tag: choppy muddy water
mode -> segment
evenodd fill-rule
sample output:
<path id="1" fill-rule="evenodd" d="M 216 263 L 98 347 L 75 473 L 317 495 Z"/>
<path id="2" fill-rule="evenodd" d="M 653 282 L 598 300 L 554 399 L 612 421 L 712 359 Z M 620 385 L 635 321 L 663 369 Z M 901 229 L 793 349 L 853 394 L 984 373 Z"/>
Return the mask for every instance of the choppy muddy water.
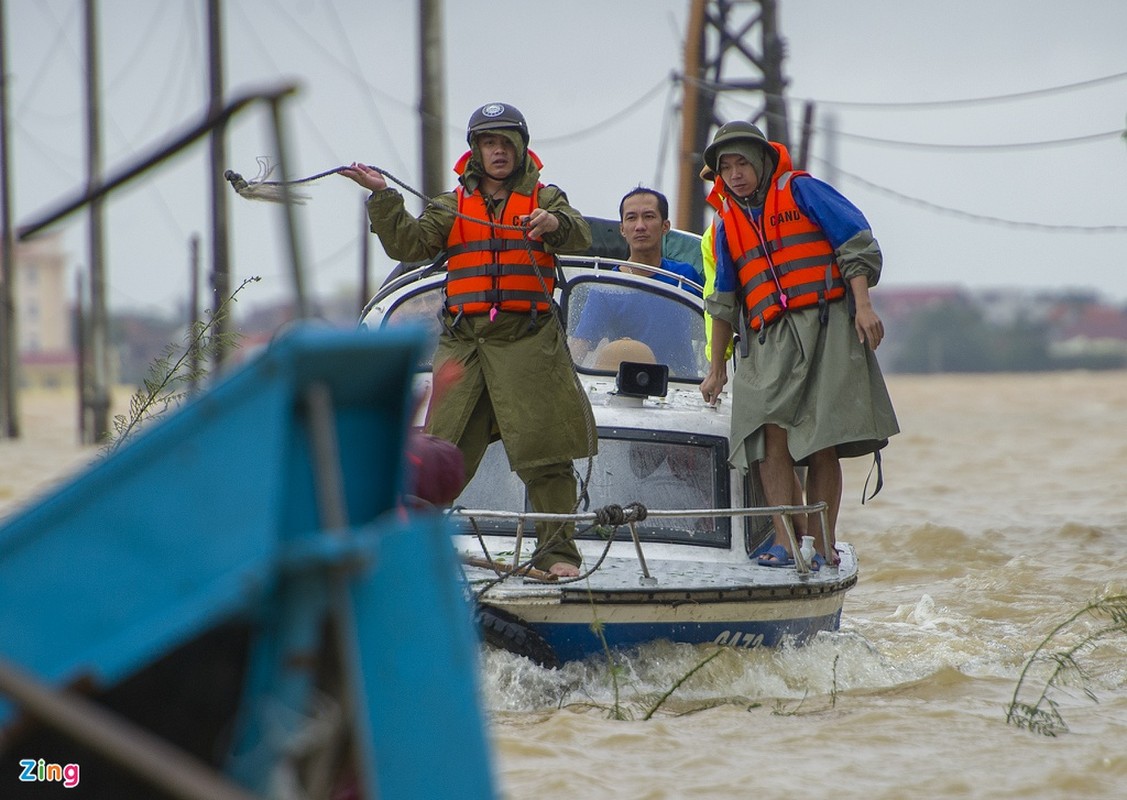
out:
<path id="1" fill-rule="evenodd" d="M 870 461 L 847 462 L 839 537 L 856 545 L 861 565 L 860 582 L 847 596 L 841 630 L 797 651 L 726 651 L 686 680 L 649 721 L 642 718 L 660 696 L 709 654 L 709 650 L 656 644 L 623 660 L 613 672 L 597 661 L 548 672 L 505 653 L 487 653 L 483 675 L 499 786 L 507 798 L 650 800 L 681 798 L 1119 798 L 1127 796 L 1127 635 L 1119 634 L 1080 656 L 1094 701 L 1080 685 L 1052 694 L 1070 730 L 1052 739 L 1005 724 L 1005 714 L 1025 659 L 1059 622 L 1099 596 L 1127 593 L 1127 372 L 1076 374 L 892 377 L 888 380 L 903 431 L 885 451 L 885 490 L 863 507 L 859 501 Z M 73 406 L 52 395 L 24 395 L 25 438 L 0 442 L 0 515 L 94 456 L 74 446 Z M 1069 631 L 1060 645 L 1076 644 L 1096 620 Z M 1033 678 L 1027 700 L 1044 686 Z"/>

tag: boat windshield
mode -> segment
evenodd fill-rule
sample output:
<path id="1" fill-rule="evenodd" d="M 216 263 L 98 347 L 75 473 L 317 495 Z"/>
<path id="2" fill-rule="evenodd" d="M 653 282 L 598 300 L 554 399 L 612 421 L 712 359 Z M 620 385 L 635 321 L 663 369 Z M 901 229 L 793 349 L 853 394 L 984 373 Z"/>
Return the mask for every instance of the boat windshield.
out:
<path id="1" fill-rule="evenodd" d="M 653 286 L 643 286 L 636 282 L 609 280 L 605 275 L 598 279 L 578 279 L 569 283 L 565 301 L 569 345 L 578 367 L 584 371 L 615 374 L 621 361 L 667 364 L 670 378 L 700 382 L 707 373 L 704 318 L 695 298 L 682 288 L 652 281 Z"/>
<path id="2" fill-rule="evenodd" d="M 407 294 L 396 300 L 383 316 L 382 325 L 386 327 L 413 326 L 421 326 L 427 334 L 427 345 L 423 348 L 418 367 L 425 372 L 432 367 L 432 357 L 442 329 L 438 313 L 443 303 L 443 285 L 440 281 L 432 287 L 424 291 Z"/>
<path id="3" fill-rule="evenodd" d="M 725 508 L 731 505 L 724 438 L 668 433 L 659 441 L 650 430 L 599 430 L 599 452 L 593 461 L 588 491 L 590 503 L 579 511 L 598 509 L 609 504 L 625 505 L 636 501 L 650 510 Z M 517 512 L 531 511 L 522 482 L 511 470 L 501 442 L 492 443 L 474 477 L 455 503 L 457 507 Z M 643 540 L 729 548 L 732 524 L 729 518 L 650 517 L 636 527 Z M 514 521 L 483 518 L 477 521 L 478 530 L 505 533 L 515 529 Z M 605 538 L 582 522 L 577 528 L 578 539 L 601 539 Z M 575 471 L 581 481 L 587 476 L 587 459 L 574 462 Z M 629 540 L 630 533 L 625 527 L 618 529 L 617 538 Z"/>

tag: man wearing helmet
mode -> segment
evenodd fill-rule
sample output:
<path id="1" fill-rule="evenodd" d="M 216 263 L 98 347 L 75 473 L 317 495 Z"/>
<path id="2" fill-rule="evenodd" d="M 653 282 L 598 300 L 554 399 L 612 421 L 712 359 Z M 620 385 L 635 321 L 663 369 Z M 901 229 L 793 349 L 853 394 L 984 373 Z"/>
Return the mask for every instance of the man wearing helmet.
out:
<path id="1" fill-rule="evenodd" d="M 433 360 L 435 374 L 447 363 L 458 364 L 463 377 L 438 398 L 432 397 L 427 413 L 427 432 L 456 444 L 463 453 L 467 483 L 473 477 L 489 442 L 501 438 L 512 468 L 525 484 L 533 510 L 544 513 L 572 513 L 577 505 L 577 487 L 572 461 L 596 453 L 593 417 L 585 394 L 580 390 L 552 300 L 555 277 L 555 253 L 583 252 L 591 245 L 591 229 L 557 186 L 539 183 L 541 161 L 528 147 L 528 129 L 523 115 L 510 104 L 490 103 L 473 112 L 467 127 L 468 152 L 458 161 L 459 187 L 434 199 L 417 219 L 406 211 L 401 193 L 387 185 L 382 173 L 356 162 L 341 173 L 373 192 L 367 204 L 371 226 L 390 258 L 406 262 L 434 259 L 444 250 L 448 258 L 442 333 Z M 574 526 L 539 524 L 535 567 L 563 577 L 577 576 L 581 557 L 571 538 Z"/>
<path id="2" fill-rule="evenodd" d="M 743 470 L 758 462 L 768 504 L 779 505 L 800 503 L 793 467 L 807 465 L 807 503 L 826 502 L 831 548 L 842 491 L 840 458 L 876 454 L 899 429 L 874 352 L 885 332 L 871 303 L 868 289 L 878 281 L 882 264 L 881 252 L 863 214 L 832 187 L 792 167 L 788 150 L 748 122 L 738 121 L 723 125 L 705 151 L 703 178 L 715 181 L 708 199 L 718 213 L 711 230 L 711 254 L 716 263 L 715 284 L 705 304 L 713 318 L 710 372 L 700 386 L 705 401 L 715 403 L 728 380 L 726 356 L 735 328 L 742 334 L 732 394 L 731 464 Z M 762 565 L 779 566 L 794 563 L 789 541 L 780 541 L 759 559 Z M 807 524 L 820 550 L 822 542 L 817 514 Z M 836 562 L 835 552 L 821 554 Z"/>

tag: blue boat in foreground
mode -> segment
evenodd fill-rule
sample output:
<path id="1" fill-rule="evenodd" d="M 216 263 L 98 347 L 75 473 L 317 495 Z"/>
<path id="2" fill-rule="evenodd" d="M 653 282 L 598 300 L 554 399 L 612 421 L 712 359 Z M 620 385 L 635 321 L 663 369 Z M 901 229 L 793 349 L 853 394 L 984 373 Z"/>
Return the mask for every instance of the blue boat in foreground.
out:
<path id="1" fill-rule="evenodd" d="M 479 699 L 479 649 L 447 518 L 437 514 L 403 515 L 398 507 L 413 373 L 424 344 L 417 331 L 368 332 L 297 328 L 246 365 L 70 482 L 0 525 L 0 753 L 6 766 L 24 759 L 32 764 L 20 780 L 4 779 L 3 796 L 43 796 L 43 781 L 74 779 L 82 797 L 160 797 L 236 798 L 284 796 L 285 786 L 301 786 L 313 797 L 343 791 L 370 798 L 494 797 L 492 766 Z"/>

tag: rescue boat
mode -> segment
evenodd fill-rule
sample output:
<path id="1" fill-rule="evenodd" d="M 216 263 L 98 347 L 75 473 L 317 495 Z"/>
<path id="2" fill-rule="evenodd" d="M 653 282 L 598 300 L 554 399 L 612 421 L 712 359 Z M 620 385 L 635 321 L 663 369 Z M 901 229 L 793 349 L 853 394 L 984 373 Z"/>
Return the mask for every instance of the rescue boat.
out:
<path id="1" fill-rule="evenodd" d="M 726 392 L 714 407 L 705 403 L 698 388 L 707 368 L 702 288 L 671 272 L 634 275 L 615 221 L 589 218 L 596 240 L 588 253 L 562 257 L 554 297 L 576 361 L 577 378 L 590 400 L 598 439 L 598 455 L 574 462 L 584 502 L 570 515 L 535 514 L 499 440 L 490 446 L 476 474 L 447 513 L 455 524 L 454 540 L 485 641 L 552 666 L 662 639 L 685 644 L 749 648 L 802 645 L 820 632 L 839 629 L 845 595 L 858 579 L 857 555 L 849 543 L 836 542 L 837 563 L 816 564 L 802 556 L 792 520 L 800 514 L 825 514 L 825 506 L 768 506 L 756 470 L 744 475 L 728 466 L 731 402 Z M 412 325 L 424 328 L 433 345 L 439 335 L 445 266 L 441 256 L 433 263 L 398 265 L 361 314 L 360 326 L 376 329 Z M 573 520 L 583 563 L 579 579 L 558 579 L 531 568 L 535 522 Z M 666 257 L 700 266 L 700 236 L 671 230 L 664 244 Z M 796 557 L 789 566 L 763 566 L 757 558 L 775 542 L 774 515 L 782 521 L 779 542 L 789 537 Z M 623 337 L 623 318 L 644 313 L 662 321 L 662 336 Z M 418 366 L 417 382 L 424 391 L 430 379 L 429 350 Z"/>

